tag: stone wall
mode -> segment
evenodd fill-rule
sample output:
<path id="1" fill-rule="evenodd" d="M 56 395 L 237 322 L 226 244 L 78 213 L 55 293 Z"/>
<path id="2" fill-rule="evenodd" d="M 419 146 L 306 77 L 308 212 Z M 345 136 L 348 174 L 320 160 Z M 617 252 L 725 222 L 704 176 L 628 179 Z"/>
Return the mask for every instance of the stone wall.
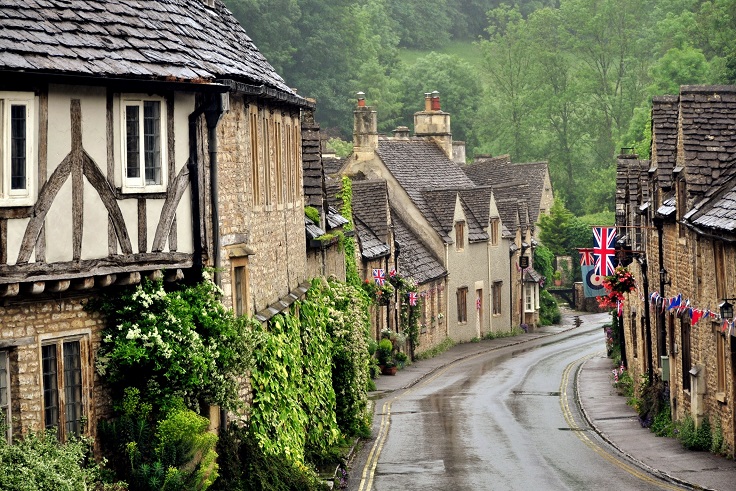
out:
<path id="1" fill-rule="evenodd" d="M 100 332 L 104 325 L 104 321 L 99 314 L 86 312 L 83 306 L 90 296 L 70 298 L 9 302 L 0 305 L 0 348 L 8 351 L 10 355 L 10 384 L 12 429 L 15 435 L 32 431 L 38 431 L 44 428 L 41 344 L 67 337 L 80 340 L 82 344 L 82 367 L 84 414 L 89 421 L 88 432 L 94 436 L 98 419 L 109 415 L 111 408 L 109 394 L 101 386 L 101 379 L 94 369 L 95 356 L 100 343 Z"/>
<path id="2" fill-rule="evenodd" d="M 247 100 L 241 96 L 231 94 L 230 110 L 218 124 L 219 212 L 220 216 L 222 283 L 224 294 L 223 303 L 230 308 L 232 304 L 232 286 L 229 246 L 242 244 L 248 247 L 249 302 L 248 309 L 252 313 L 262 309 L 284 296 L 308 278 L 306 262 L 306 240 L 305 236 L 300 133 L 301 127 L 299 111 L 291 112 L 262 101 Z M 258 172 L 257 185 L 254 185 L 254 172 Z M 253 134 L 259 138 L 255 144 L 251 140 Z M 253 121 L 257 122 L 257 129 L 253 131 Z"/>

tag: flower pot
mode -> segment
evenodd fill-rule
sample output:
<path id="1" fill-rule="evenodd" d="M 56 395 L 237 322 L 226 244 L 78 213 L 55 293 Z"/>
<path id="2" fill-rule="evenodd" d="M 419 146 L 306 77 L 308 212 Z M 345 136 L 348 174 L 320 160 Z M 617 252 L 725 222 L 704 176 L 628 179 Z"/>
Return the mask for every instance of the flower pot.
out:
<path id="1" fill-rule="evenodd" d="M 382 366 L 381 369 L 383 375 L 395 375 L 397 371 L 397 367 L 395 366 Z"/>

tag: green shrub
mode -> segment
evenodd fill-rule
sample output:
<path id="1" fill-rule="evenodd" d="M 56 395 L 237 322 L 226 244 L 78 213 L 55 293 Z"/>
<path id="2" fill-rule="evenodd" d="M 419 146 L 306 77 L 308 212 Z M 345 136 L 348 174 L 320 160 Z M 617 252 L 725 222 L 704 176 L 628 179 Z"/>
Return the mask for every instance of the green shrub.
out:
<path id="1" fill-rule="evenodd" d="M 712 443 L 711 428 L 708 418 L 704 419 L 699 428 L 695 428 L 695 422 L 689 414 L 686 414 L 685 418 L 677 424 L 677 438 L 685 448 L 692 450 L 710 450 Z"/>
<path id="2" fill-rule="evenodd" d="M 490 340 L 499 338 L 503 338 L 516 336 L 525 333 L 522 329 L 515 327 L 508 331 L 486 332 L 482 339 Z"/>
<path id="3" fill-rule="evenodd" d="M 540 325 L 545 326 L 555 324 L 559 324 L 561 320 L 561 315 L 558 304 L 552 295 L 546 290 L 540 289 Z"/>
<path id="4" fill-rule="evenodd" d="M 711 434 L 712 438 L 710 450 L 713 453 L 719 455 L 725 455 L 727 452 L 727 445 L 725 441 L 721 424 L 719 419 L 717 419 L 715 424 L 712 429 L 712 433 Z"/>
<path id="5" fill-rule="evenodd" d="M 16 439 L 12 445 L 8 444 L 4 438 L 0 437 L 0 489 L 7 491 L 84 491 L 88 489 L 111 490 L 122 490 L 127 489 L 124 483 L 104 484 L 102 477 L 102 469 L 91 456 L 91 440 L 84 438 L 71 438 L 67 443 L 59 443 L 55 431 L 49 430 L 45 432 L 27 434 L 21 439 Z"/>
<path id="6" fill-rule="evenodd" d="M 109 421 L 101 421 L 99 427 L 100 440 L 104 452 L 110 459 L 118 476 L 125 479 L 135 490 L 159 490 L 172 491 L 205 490 L 217 479 L 217 455 L 214 449 L 217 442 L 217 435 L 208 432 L 209 420 L 187 409 L 180 403 L 170 410 L 158 413 L 163 419 L 156 421 L 150 405 L 142 401 L 138 389 L 130 388 L 125 391 L 124 400 L 119 408 L 119 416 Z"/>
<path id="7" fill-rule="evenodd" d="M 659 412 L 654 417 L 654 419 L 650 428 L 655 435 L 661 437 L 673 437 L 675 434 L 675 425 L 673 421 L 672 422 L 671 408 L 669 404 L 665 404 Z"/>

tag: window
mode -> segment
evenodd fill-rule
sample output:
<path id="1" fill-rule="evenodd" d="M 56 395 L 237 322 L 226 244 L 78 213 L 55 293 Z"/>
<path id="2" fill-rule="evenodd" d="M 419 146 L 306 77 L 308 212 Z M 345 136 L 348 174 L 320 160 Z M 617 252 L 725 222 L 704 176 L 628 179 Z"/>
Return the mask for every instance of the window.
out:
<path id="1" fill-rule="evenodd" d="M 637 315 L 635 311 L 631 315 L 631 326 L 630 328 L 634 358 L 638 357 L 638 346 L 637 340 L 638 342 L 637 323 Z"/>
<path id="2" fill-rule="evenodd" d="M 676 186 L 677 190 L 677 196 L 676 209 L 678 221 L 678 234 L 680 238 L 685 238 L 686 226 L 681 223 L 681 221 L 686 213 L 687 209 L 687 201 L 686 184 L 685 180 L 681 178 L 677 182 Z"/>
<path id="3" fill-rule="evenodd" d="M 457 310 L 458 322 L 467 322 L 467 303 L 468 287 L 462 287 L 457 289 Z"/>
<path id="4" fill-rule="evenodd" d="M 45 428 L 57 428 L 59 439 L 63 441 L 67 436 L 80 435 L 83 431 L 83 419 L 85 415 L 83 395 L 83 375 L 82 360 L 86 359 L 86 344 L 84 339 L 62 339 L 45 342 L 41 348 L 42 360 L 43 406 Z"/>
<path id="5" fill-rule="evenodd" d="M 249 117 L 250 137 L 252 185 L 253 204 L 257 205 L 261 204 L 260 184 L 259 161 L 259 123 L 257 109 L 252 107 Z"/>
<path id="6" fill-rule="evenodd" d="M 714 264 L 716 276 L 716 288 L 717 298 L 721 299 L 726 297 L 726 281 L 725 262 L 723 244 L 721 241 L 713 241 L 714 249 Z"/>
<path id="7" fill-rule="evenodd" d="M 500 233 L 500 219 L 496 218 L 492 218 L 490 223 L 491 235 L 491 245 L 498 245 L 499 241 Z"/>
<path id="8" fill-rule="evenodd" d="M 534 284 L 527 283 L 525 289 L 525 312 L 534 312 L 536 303 L 535 302 L 535 297 Z"/>
<path id="9" fill-rule="evenodd" d="M 232 259 L 232 277 L 233 287 L 232 298 L 234 311 L 237 316 L 241 316 L 249 312 L 248 301 L 249 290 L 247 272 L 248 274 L 247 263 L 247 258 L 239 258 L 237 259 Z"/>
<path id="10" fill-rule="evenodd" d="M 681 339 L 682 347 L 681 351 L 682 361 L 681 365 L 682 367 L 682 382 L 683 390 L 690 390 L 690 380 L 691 360 L 691 350 L 690 329 L 690 325 L 685 315 L 680 321 L 681 325 Z"/>
<path id="11" fill-rule="evenodd" d="M 11 442 L 12 436 L 12 422 L 10 406 L 10 386 L 9 353 L 6 351 L 0 351 L 0 414 L 7 429 L 6 438 L 7 442 Z"/>
<path id="12" fill-rule="evenodd" d="M 464 247 L 464 243 L 465 239 L 464 232 L 465 222 L 456 222 L 455 227 L 455 243 L 457 251 L 462 251 Z"/>
<path id="13" fill-rule="evenodd" d="M 0 142 L 0 205 L 7 206 L 28 206 L 33 205 L 35 153 L 34 155 L 35 131 L 34 115 L 35 99 L 33 93 L 0 92 L 0 134 L 3 138 Z"/>
<path id="14" fill-rule="evenodd" d="M 725 356 L 725 336 L 716 330 L 717 357 L 717 392 L 721 393 L 725 393 L 726 389 L 726 379 Z"/>
<path id="15" fill-rule="evenodd" d="M 134 99 L 124 98 L 122 105 L 122 112 L 124 135 L 122 139 L 123 149 L 123 191 L 132 192 L 162 192 L 166 190 L 166 143 L 167 139 L 166 135 L 165 112 L 166 105 L 164 99 Z"/>
<path id="16" fill-rule="evenodd" d="M 284 203 L 283 182 L 284 178 L 283 173 L 282 157 L 283 147 L 281 124 L 279 120 L 274 123 L 274 149 L 275 165 L 276 187 L 276 202 L 279 204 Z"/>
<path id="17" fill-rule="evenodd" d="M 273 135 L 272 127 L 272 122 L 267 119 L 265 110 L 264 113 L 263 120 L 264 142 L 264 150 L 263 148 L 264 156 L 263 160 L 264 162 L 264 180 L 265 202 L 267 206 L 272 204 L 272 193 L 271 186 L 272 168 L 271 170 L 272 160 L 271 155 L 272 149 L 271 147 L 273 143 L 272 139 Z"/>
<path id="18" fill-rule="evenodd" d="M 501 298 L 502 286 L 502 282 L 497 281 L 492 284 L 492 315 L 501 315 L 502 311 Z"/>

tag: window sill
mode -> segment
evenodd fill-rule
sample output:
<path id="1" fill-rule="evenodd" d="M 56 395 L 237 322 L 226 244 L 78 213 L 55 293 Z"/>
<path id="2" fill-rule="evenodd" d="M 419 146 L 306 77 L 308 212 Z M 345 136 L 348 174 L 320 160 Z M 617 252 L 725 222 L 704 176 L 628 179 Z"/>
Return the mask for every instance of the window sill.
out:
<path id="1" fill-rule="evenodd" d="M 5 218 L 9 219 L 18 218 L 27 218 L 32 216 L 33 212 L 33 206 L 18 205 L 20 204 L 13 202 L 8 203 L 4 201 L 0 201 L 0 218 Z"/>
<path id="2" fill-rule="evenodd" d="M 720 403 L 726 403 L 726 396 L 725 392 L 716 392 L 715 397 L 716 395 L 716 400 Z"/>

